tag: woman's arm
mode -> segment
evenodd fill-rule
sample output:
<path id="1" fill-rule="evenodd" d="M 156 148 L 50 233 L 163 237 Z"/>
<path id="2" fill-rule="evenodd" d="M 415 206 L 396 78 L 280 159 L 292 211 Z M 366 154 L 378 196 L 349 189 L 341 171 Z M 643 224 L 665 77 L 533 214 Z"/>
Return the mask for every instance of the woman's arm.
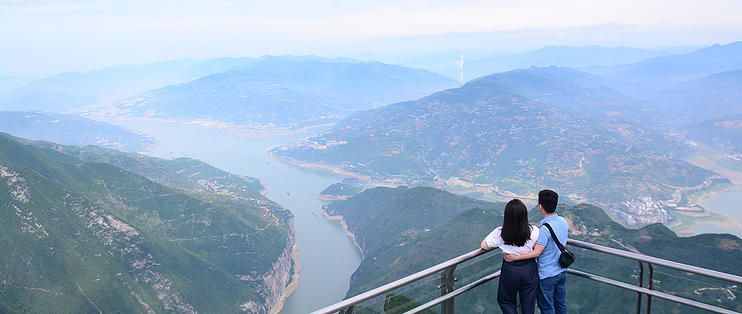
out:
<path id="1" fill-rule="evenodd" d="M 481 249 L 486 250 L 484 251 L 488 251 L 493 249 L 495 248 L 490 248 L 487 243 L 486 239 L 484 239 L 481 243 Z"/>
<path id="2" fill-rule="evenodd" d="M 499 233 L 500 228 L 499 227 L 495 229 L 490 233 L 482 240 L 481 245 L 480 244 L 481 249 L 488 251 L 497 248 L 499 243 L 501 243 L 501 239 L 498 238 L 500 238 Z"/>
<path id="3" fill-rule="evenodd" d="M 544 245 L 539 244 L 535 244 L 533 251 L 522 255 L 506 254 L 504 255 L 504 259 L 509 262 L 520 260 L 530 259 L 538 257 L 543 251 L 545 247 Z"/>

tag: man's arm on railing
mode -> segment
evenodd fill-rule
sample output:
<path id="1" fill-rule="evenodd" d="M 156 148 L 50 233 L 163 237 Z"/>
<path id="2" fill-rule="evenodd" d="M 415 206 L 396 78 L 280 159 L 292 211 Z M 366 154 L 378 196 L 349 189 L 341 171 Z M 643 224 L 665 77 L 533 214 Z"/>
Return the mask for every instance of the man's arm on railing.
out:
<path id="1" fill-rule="evenodd" d="M 534 250 L 526 254 L 518 255 L 510 254 L 506 254 L 504 255 L 504 259 L 509 262 L 515 261 L 535 258 L 539 256 L 543 251 L 545 247 L 544 245 L 539 244 L 535 244 L 534 249 Z"/>

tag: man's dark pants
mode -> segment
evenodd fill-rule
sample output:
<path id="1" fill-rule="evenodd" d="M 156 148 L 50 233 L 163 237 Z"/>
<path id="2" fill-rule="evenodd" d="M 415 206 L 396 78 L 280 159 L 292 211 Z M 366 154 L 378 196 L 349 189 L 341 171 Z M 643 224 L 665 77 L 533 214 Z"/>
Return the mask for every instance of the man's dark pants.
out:
<path id="1" fill-rule="evenodd" d="M 540 280 L 537 291 L 537 298 L 539 310 L 543 314 L 563 314 L 567 313 L 566 298 L 566 271 L 557 275 Z"/>
<path id="2" fill-rule="evenodd" d="M 499 282 L 497 299 L 503 313 L 508 314 L 513 313 L 517 313 L 518 295 L 520 299 L 521 309 L 523 314 L 534 314 L 537 289 L 539 281 L 538 272 L 538 265 L 534 259 L 511 262 L 503 261 Z"/>

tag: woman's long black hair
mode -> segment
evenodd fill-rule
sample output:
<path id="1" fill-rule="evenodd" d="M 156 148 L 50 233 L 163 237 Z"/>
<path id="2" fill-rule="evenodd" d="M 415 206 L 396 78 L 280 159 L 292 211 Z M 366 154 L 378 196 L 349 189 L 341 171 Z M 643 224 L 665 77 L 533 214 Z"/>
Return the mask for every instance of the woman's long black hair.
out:
<path id="1" fill-rule="evenodd" d="M 505 245 L 524 246 L 531 235 L 531 227 L 528 221 L 528 214 L 527 209 L 523 202 L 518 199 L 513 199 L 507 203 L 504 212 L 504 220 L 501 232 L 501 236 Z"/>

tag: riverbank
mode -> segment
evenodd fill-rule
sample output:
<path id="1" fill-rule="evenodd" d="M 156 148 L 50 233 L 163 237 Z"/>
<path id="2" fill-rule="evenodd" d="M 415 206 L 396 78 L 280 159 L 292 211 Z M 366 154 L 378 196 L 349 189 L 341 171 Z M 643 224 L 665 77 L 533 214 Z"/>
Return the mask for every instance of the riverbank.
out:
<path id="1" fill-rule="evenodd" d="M 317 199 L 321 201 L 338 201 L 345 200 L 353 196 L 351 195 L 329 195 L 321 194 L 317 196 Z"/>
<path id="2" fill-rule="evenodd" d="M 352 172 L 344 169 L 340 167 L 322 164 L 308 163 L 300 162 L 292 159 L 279 156 L 273 153 L 272 150 L 277 147 L 271 147 L 267 152 L 268 156 L 277 161 L 296 166 L 306 169 L 311 169 L 322 170 L 327 171 L 333 174 L 345 177 L 356 178 L 365 182 L 370 182 L 372 181 L 371 177 Z"/>
<path id="3" fill-rule="evenodd" d="M 187 126 L 195 126 L 226 130 L 235 133 L 245 136 L 256 137 L 293 135 L 302 134 L 317 129 L 328 128 L 334 126 L 335 122 L 317 124 L 296 128 L 278 127 L 272 126 L 268 127 L 243 125 L 215 120 L 207 119 L 182 119 L 149 117 L 143 117 L 119 115 L 112 115 L 106 116 L 105 113 L 97 112 L 79 112 L 79 114 L 88 118 L 115 124 L 120 124 L 126 121 L 145 121 L 159 123 L 175 123 Z"/>
<path id="4" fill-rule="evenodd" d="M 676 220 L 668 227 L 680 235 L 685 236 L 691 236 L 704 233 L 730 233 L 742 238 L 742 212 L 737 209 L 737 205 L 742 199 L 742 187 L 738 186 L 732 186 L 725 189 L 706 193 L 701 196 L 693 197 L 698 205 L 705 209 L 701 212 L 682 212 L 676 211 L 670 212 Z"/>
<path id="5" fill-rule="evenodd" d="M 332 221 L 339 223 L 345 232 L 346 235 L 351 238 L 353 243 L 358 250 L 361 254 L 361 259 L 365 258 L 365 255 L 363 249 L 358 242 L 355 234 L 349 230 L 349 228 L 342 215 L 331 215 L 323 209 L 319 211 L 327 220 Z"/>
<path id="6" fill-rule="evenodd" d="M 707 210 L 703 212 L 675 212 L 671 215 L 676 219 L 667 227 L 679 235 L 684 237 L 693 236 L 703 233 L 710 233 L 708 232 L 699 232 L 697 228 L 713 226 L 717 229 L 715 233 L 727 233 L 722 230 L 732 231 L 735 230 L 742 230 L 742 225 L 726 216 L 710 210 Z"/>
<path id="7" fill-rule="evenodd" d="M 668 227 L 682 236 L 690 236 L 702 233 L 731 233 L 742 237 L 742 215 L 736 214 L 735 209 L 727 209 L 727 207 L 742 202 L 742 196 L 730 200 L 729 204 L 725 201 L 716 202 L 715 199 L 726 199 L 728 195 L 738 194 L 742 195 L 742 172 L 725 166 L 721 161 L 725 153 L 705 146 L 700 146 L 695 154 L 685 158 L 686 161 L 699 167 L 713 171 L 730 180 L 731 184 L 722 185 L 717 187 L 693 193 L 687 196 L 689 203 L 697 204 L 703 208 L 704 212 L 671 212 L 676 221 Z"/>

